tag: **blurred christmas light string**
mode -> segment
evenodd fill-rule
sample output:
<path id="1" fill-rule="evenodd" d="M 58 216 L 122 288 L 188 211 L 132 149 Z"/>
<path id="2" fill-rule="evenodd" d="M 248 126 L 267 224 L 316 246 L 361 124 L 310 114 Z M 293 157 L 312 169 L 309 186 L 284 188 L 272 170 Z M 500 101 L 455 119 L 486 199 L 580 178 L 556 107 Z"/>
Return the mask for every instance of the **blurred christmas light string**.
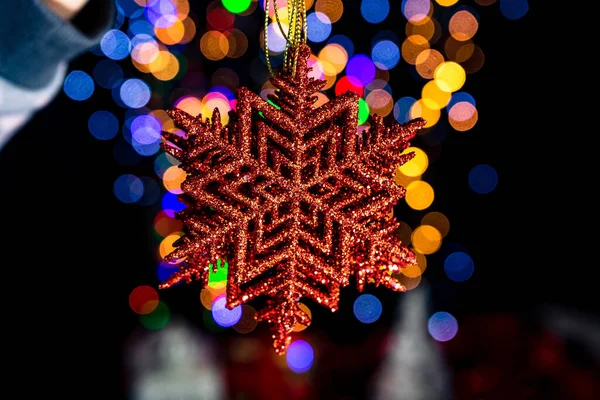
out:
<path id="1" fill-rule="evenodd" d="M 278 9 L 277 0 L 272 0 L 275 18 L 277 24 L 282 35 L 286 42 L 284 53 L 283 69 L 287 69 L 292 68 L 292 74 L 295 75 L 296 71 L 296 67 L 297 53 L 291 61 L 288 57 L 288 48 L 297 48 L 300 44 L 306 42 L 307 31 L 306 5 L 304 0 L 291 0 L 291 8 L 288 2 L 287 8 L 288 24 L 288 32 L 287 34 L 282 24 Z M 271 76 L 275 76 L 270 59 L 270 52 L 268 44 L 269 10 L 271 4 L 271 0 L 265 0 L 264 41 L 264 48 L 267 67 Z"/>

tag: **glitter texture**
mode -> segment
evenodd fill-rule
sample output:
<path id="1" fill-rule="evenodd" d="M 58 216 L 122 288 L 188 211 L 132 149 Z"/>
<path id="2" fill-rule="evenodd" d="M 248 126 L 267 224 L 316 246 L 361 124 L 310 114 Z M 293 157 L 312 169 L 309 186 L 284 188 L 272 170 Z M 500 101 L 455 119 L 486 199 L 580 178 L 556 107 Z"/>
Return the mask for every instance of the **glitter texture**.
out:
<path id="1" fill-rule="evenodd" d="M 413 153 L 402 155 L 410 140 L 426 122 L 421 119 L 385 127 L 381 117 L 374 115 L 369 130 L 357 135 L 358 95 L 348 92 L 317 108 L 312 107 L 317 98 L 314 94 L 324 87 L 325 82 L 308 77 L 307 61 L 311 52 L 307 45 L 299 47 L 296 73 L 283 72 L 270 80 L 278 90 L 268 103 L 245 87 L 238 90 L 237 113 L 231 113 L 229 125 L 222 126 L 218 109 L 214 110 L 212 119 L 192 116 L 178 109 L 169 110 L 169 114 L 186 136 L 165 132 L 162 146 L 166 152 L 181 161 L 180 167 L 187 173 L 180 199 L 187 207 L 175 215 L 183 222 L 185 234 L 176 244 L 176 249 L 165 258 L 170 262 L 178 262 L 180 269 L 159 287 L 164 289 L 183 281 L 199 280 L 207 286 L 210 264 L 220 258 L 229 262 L 227 282 L 227 308 L 231 309 L 261 296 L 267 299 L 263 307 L 257 307 L 256 319 L 272 324 L 275 351 L 282 355 L 291 341 L 294 324 L 310 325 L 310 318 L 299 306 L 300 298 L 308 298 L 335 311 L 338 306 L 340 289 L 350 283 L 351 276 L 355 276 L 359 291 L 367 282 L 401 292 L 406 289 L 392 275 L 403 267 L 416 264 L 415 255 L 402 244 L 395 233 L 400 224 L 386 214 L 405 194 L 405 189 L 393 183 L 394 169 L 412 159 Z"/>

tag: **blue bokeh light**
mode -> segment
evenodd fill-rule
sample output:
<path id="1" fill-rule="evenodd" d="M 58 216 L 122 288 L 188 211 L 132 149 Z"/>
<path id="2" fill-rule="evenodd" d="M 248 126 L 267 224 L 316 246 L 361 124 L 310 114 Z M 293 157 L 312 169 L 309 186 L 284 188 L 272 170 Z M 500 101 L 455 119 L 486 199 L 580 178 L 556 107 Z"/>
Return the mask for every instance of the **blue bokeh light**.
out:
<path id="1" fill-rule="evenodd" d="M 115 195 L 121 202 L 131 204 L 129 203 L 134 203 L 141 199 L 144 193 L 144 186 L 142 180 L 136 176 L 131 174 L 124 174 L 116 179 L 113 185 L 113 191 Z"/>
<path id="2" fill-rule="evenodd" d="M 312 366 L 314 359 L 314 351 L 311 345 L 307 342 L 303 340 L 296 340 L 290 344 L 286 352 L 286 362 L 291 370 L 296 373 L 303 373 L 308 371 Z"/>
<path id="3" fill-rule="evenodd" d="M 444 263 L 444 270 L 448 278 L 456 282 L 463 282 L 469 279 L 472 275 L 474 271 L 474 263 L 470 256 L 463 252 L 454 252 L 447 257 Z"/>
<path id="4" fill-rule="evenodd" d="M 102 38 L 100 44 L 101 49 L 104 54 L 109 58 L 115 60 L 121 60 L 126 58 L 129 54 L 131 50 L 131 43 L 129 37 L 123 32 L 117 29 L 113 29 L 108 31 Z"/>
<path id="5" fill-rule="evenodd" d="M 454 316 L 447 312 L 436 312 L 429 318 L 428 325 L 428 330 L 431 336 L 436 340 L 441 342 L 445 342 L 450 340 L 454 338 L 458 331 L 458 323 Z"/>
<path id="6" fill-rule="evenodd" d="M 122 81 L 123 77 L 123 71 L 121 67 L 114 61 L 110 60 L 100 60 L 97 64 L 92 72 L 94 79 L 99 86 L 105 89 L 111 89 L 117 86 Z"/>
<path id="7" fill-rule="evenodd" d="M 140 5 L 138 4 L 133 0 L 116 0 L 117 7 L 118 11 L 126 16 L 130 17 L 136 12 L 142 9 Z"/>
<path id="8" fill-rule="evenodd" d="M 109 140 L 115 137 L 119 130 L 119 121 L 110 111 L 100 110 L 93 113 L 88 120 L 88 128 L 91 134 L 96 138 L 100 140 Z"/>
<path id="9" fill-rule="evenodd" d="M 498 175 L 495 169 L 489 165 L 485 164 L 481 164 L 472 168 L 468 176 L 468 183 L 472 190 L 479 194 L 487 194 L 494 190 L 498 183 Z"/>
<path id="10" fill-rule="evenodd" d="M 160 284 L 161 283 L 165 282 L 168 278 L 179 270 L 179 266 L 176 264 L 171 264 L 164 262 L 159 263 L 157 267 L 157 276 Z M 184 282 L 182 281 L 172 286 L 180 285 Z"/>
<path id="11" fill-rule="evenodd" d="M 134 108 L 140 108 L 146 105 L 150 99 L 151 93 L 149 86 L 143 81 L 139 79 L 133 78 L 125 81 L 121 86 L 119 91 L 120 97 L 123 102 L 127 107 Z"/>
<path id="12" fill-rule="evenodd" d="M 139 154 L 143 156 L 151 156 L 155 154 L 161 149 L 160 146 L 160 142 L 158 142 L 147 144 L 139 143 L 134 139 L 132 139 L 132 143 L 131 144 L 135 151 Z"/>
<path id="13" fill-rule="evenodd" d="M 64 81 L 63 88 L 66 95 L 72 99 L 78 101 L 83 101 L 89 99 L 93 94 L 95 87 L 93 79 L 85 72 L 78 70 L 74 70 L 68 74 Z"/>
<path id="14" fill-rule="evenodd" d="M 398 123 L 403 123 L 408 122 L 411 118 L 411 110 L 412 106 L 416 103 L 417 99 L 410 97 L 401 97 L 395 104 L 393 108 L 393 115 Z"/>
<path id="15" fill-rule="evenodd" d="M 212 315 L 215 322 L 219 325 L 223 327 L 230 327 L 236 324 L 240 320 L 242 313 L 242 307 L 238 306 L 230 310 L 226 308 L 226 295 L 220 295 L 213 301 L 212 306 Z"/>
<path id="16" fill-rule="evenodd" d="M 171 0 L 155 0 L 151 3 L 147 4 L 145 9 L 146 17 L 156 28 L 167 28 L 173 25 L 178 19 L 178 13 L 177 8 Z"/>
<path id="17" fill-rule="evenodd" d="M 366 21 L 370 23 L 375 24 L 379 23 L 386 19 L 390 11 L 390 7 L 389 0 L 362 0 L 360 10 L 363 17 Z"/>
<path id="18" fill-rule="evenodd" d="M 389 40 L 382 40 L 377 43 L 373 46 L 371 55 L 374 63 L 376 67 L 382 70 L 389 70 L 393 68 L 397 65 L 400 60 L 400 51 L 397 45 L 393 42 Z"/>
<path id="19" fill-rule="evenodd" d="M 361 54 L 357 54 L 350 58 L 346 67 L 346 74 L 353 84 L 357 84 L 364 87 L 374 80 L 376 73 L 376 68 L 372 61 L 367 55 Z"/>
<path id="20" fill-rule="evenodd" d="M 143 18 L 134 22 L 130 23 L 128 30 L 130 36 L 134 37 L 138 35 L 144 35 L 152 37 L 155 33 L 153 25 Z M 135 44 L 132 39 L 132 46 L 135 46 Z"/>
<path id="21" fill-rule="evenodd" d="M 182 211 L 185 207 L 185 204 L 178 200 L 178 195 L 168 192 L 164 194 L 162 201 L 162 207 L 166 215 L 172 218 L 174 218 L 176 212 Z"/>
<path id="22" fill-rule="evenodd" d="M 151 115 L 141 115 L 134 118 L 130 125 L 130 129 L 132 137 L 138 144 L 143 145 L 153 144 L 161 140 L 161 136 L 162 126 L 160 121 L 155 117 Z"/>
<path id="23" fill-rule="evenodd" d="M 324 41 L 328 38 L 331 33 L 332 29 L 332 25 L 329 19 L 325 14 L 318 12 L 313 12 L 307 16 L 308 32 L 308 39 L 312 42 L 319 43 Z"/>
<path id="24" fill-rule="evenodd" d="M 510 20 L 514 20 L 522 18 L 529 10 L 529 5 L 527 0 L 500 0 L 500 10 L 503 16 Z"/>
<path id="25" fill-rule="evenodd" d="M 379 299 L 375 296 L 370 294 L 363 294 L 356 298 L 353 307 L 353 311 L 357 319 L 361 322 L 367 324 L 373 323 L 379 319 L 382 313 L 382 304 Z"/>

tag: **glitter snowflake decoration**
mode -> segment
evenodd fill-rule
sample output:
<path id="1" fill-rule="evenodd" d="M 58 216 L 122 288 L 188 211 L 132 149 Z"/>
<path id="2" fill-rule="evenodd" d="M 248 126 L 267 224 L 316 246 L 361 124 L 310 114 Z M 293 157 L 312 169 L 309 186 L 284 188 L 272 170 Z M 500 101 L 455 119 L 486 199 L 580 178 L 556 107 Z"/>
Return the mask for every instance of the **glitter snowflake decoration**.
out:
<path id="1" fill-rule="evenodd" d="M 272 323 L 275 350 L 281 354 L 287 349 L 295 323 L 310 325 L 310 319 L 299 306 L 300 298 L 307 298 L 336 311 L 341 290 L 355 276 L 359 291 L 368 283 L 384 286 L 396 291 L 406 290 L 392 275 L 402 268 L 416 263 L 415 255 L 402 244 L 394 233 L 400 225 L 387 215 L 406 191 L 392 181 L 395 169 L 412 158 L 413 154 L 401 154 L 409 145 L 409 141 L 424 124 L 422 119 L 386 127 L 379 116 L 374 116 L 369 129 L 357 135 L 358 95 L 348 92 L 317 108 L 313 106 L 318 97 L 313 95 L 324 87 L 325 82 L 308 77 L 310 49 L 303 45 L 300 49 L 295 73 L 281 73 L 270 81 L 278 90 L 268 102 L 245 88 L 239 89 L 236 114 L 232 114 L 228 126 L 223 126 L 217 109 L 204 121 L 177 109 L 170 110 L 169 114 L 185 136 L 165 132 L 163 149 L 181 162 L 180 166 L 187 174 L 180 199 L 187 207 L 176 215 L 184 224 L 185 234 L 166 260 L 179 263 L 180 269 L 160 286 L 165 289 L 182 281 L 200 280 L 206 286 L 210 270 L 209 264 L 220 258 L 228 261 L 227 307 L 232 308 L 261 296 L 267 299 L 265 306 L 257 310 L 257 320 Z"/>

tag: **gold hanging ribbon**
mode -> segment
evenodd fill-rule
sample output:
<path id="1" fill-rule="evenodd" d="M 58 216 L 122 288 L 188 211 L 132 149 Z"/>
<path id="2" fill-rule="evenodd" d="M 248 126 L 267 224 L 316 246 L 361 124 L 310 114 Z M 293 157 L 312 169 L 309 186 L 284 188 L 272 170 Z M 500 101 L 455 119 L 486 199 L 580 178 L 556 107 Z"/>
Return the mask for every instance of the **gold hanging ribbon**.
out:
<path id="1" fill-rule="evenodd" d="M 301 44 L 306 43 L 307 35 L 306 7 L 305 0 L 288 0 L 287 8 L 288 16 L 288 32 L 286 33 L 280 18 L 278 9 L 277 0 L 265 0 L 264 39 L 264 48 L 267 67 L 271 76 L 275 76 L 270 59 L 270 54 L 268 44 L 269 10 L 272 2 L 274 10 L 275 20 L 282 35 L 286 42 L 284 53 L 283 67 L 284 71 L 291 71 L 295 76 L 297 61 L 297 54 L 298 48 Z M 287 54 L 290 48 L 294 50 L 292 58 Z"/>

